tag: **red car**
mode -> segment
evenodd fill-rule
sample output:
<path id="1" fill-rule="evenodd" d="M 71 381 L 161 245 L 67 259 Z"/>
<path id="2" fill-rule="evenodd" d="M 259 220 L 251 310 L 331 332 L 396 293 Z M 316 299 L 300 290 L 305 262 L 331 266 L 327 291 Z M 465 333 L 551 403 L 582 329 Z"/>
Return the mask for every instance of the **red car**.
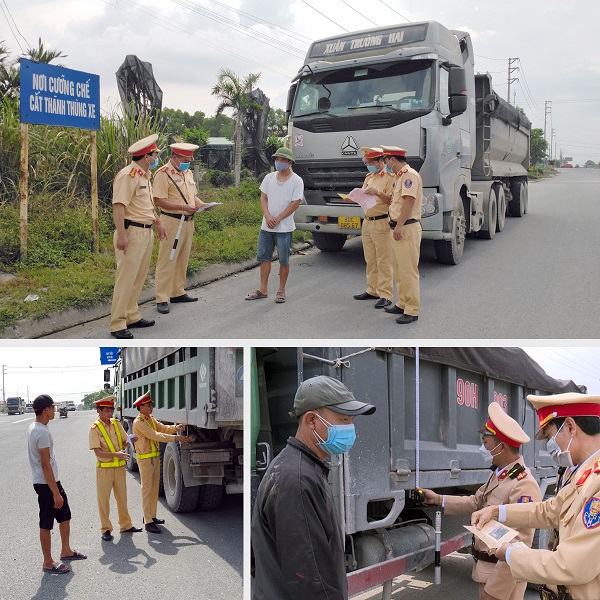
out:
<path id="1" fill-rule="evenodd" d="M 573 165 L 570 163 L 565 163 L 561 165 L 561 168 L 573 168 Z"/>

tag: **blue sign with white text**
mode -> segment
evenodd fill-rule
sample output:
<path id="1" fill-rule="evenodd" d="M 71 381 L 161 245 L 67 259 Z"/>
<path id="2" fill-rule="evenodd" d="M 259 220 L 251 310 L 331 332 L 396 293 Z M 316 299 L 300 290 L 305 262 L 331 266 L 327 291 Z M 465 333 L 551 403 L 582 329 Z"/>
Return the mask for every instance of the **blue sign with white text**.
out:
<path id="1" fill-rule="evenodd" d="M 20 63 L 20 120 L 24 123 L 39 124 L 95 130 L 100 129 L 100 93 L 99 76 L 96 75 L 43 63 L 39 63 L 23 59 Z"/>
<path id="2" fill-rule="evenodd" d="M 119 357 L 119 352 L 120 348 L 100 347 L 100 355 L 101 365 L 108 365 L 115 364 Z"/>

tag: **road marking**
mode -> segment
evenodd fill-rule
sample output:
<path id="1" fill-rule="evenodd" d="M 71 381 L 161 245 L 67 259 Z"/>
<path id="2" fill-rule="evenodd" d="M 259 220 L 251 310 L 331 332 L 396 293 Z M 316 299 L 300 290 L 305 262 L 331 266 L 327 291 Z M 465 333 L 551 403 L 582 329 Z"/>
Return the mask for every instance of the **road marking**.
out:
<path id="1" fill-rule="evenodd" d="M 29 417 L 15 421 L 11 422 L 14 424 L 27 421 L 32 419 L 35 417 Z"/>

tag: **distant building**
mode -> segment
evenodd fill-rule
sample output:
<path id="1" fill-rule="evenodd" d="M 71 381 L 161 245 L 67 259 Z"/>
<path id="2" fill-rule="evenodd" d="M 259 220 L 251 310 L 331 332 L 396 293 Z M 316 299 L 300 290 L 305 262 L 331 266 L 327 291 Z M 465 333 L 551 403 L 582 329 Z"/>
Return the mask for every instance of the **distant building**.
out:
<path id="1" fill-rule="evenodd" d="M 199 149 L 200 157 L 201 161 L 207 169 L 213 169 L 228 172 L 232 171 L 234 159 L 234 143 L 226 138 L 222 137 L 210 137 L 206 145 Z"/>

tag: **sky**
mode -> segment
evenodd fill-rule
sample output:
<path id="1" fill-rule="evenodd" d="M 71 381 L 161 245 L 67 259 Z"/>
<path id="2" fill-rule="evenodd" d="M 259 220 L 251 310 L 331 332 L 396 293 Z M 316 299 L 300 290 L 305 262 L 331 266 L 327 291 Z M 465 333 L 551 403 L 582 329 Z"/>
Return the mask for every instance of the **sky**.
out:
<path id="1" fill-rule="evenodd" d="M 100 351 L 98 347 L 30 347 L 14 347 L 0 346 L 0 378 L 4 367 L 4 376 L 0 381 L 0 386 L 4 385 L 0 394 L 0 399 L 15 396 L 21 397 L 32 402 L 39 394 L 48 394 L 57 402 L 74 401 L 77 406 L 86 394 L 101 391 L 104 387 L 103 373 L 106 366 L 100 365 Z M 111 369 L 111 383 L 113 377 Z"/>
<path id="2" fill-rule="evenodd" d="M 544 121 L 553 156 L 573 157 L 573 163 L 582 165 L 589 159 L 600 162 L 600 56 L 597 47 L 597 0 L 581 0 L 572 7 L 555 0 L 484 2 L 413 0 L 330 0 L 326 3 L 308 0 L 144 0 L 0 0 L 0 37 L 17 55 L 29 46 L 36 46 L 40 36 L 49 47 L 62 50 L 68 56 L 59 62 L 66 67 L 100 75 L 102 109 L 108 113 L 119 102 L 115 74 L 129 53 L 153 64 L 154 75 L 164 94 L 163 106 L 213 115 L 218 101 L 210 93 L 222 66 L 242 75 L 261 72 L 260 87 L 271 100 L 271 107 L 284 108 L 290 81 L 301 66 L 310 42 L 320 38 L 381 26 L 436 19 L 450 29 L 469 31 L 473 40 L 476 72 L 491 72 L 497 93 L 506 99 L 508 58 L 518 58 L 510 99 L 523 108 L 535 127 L 544 129 Z"/>

